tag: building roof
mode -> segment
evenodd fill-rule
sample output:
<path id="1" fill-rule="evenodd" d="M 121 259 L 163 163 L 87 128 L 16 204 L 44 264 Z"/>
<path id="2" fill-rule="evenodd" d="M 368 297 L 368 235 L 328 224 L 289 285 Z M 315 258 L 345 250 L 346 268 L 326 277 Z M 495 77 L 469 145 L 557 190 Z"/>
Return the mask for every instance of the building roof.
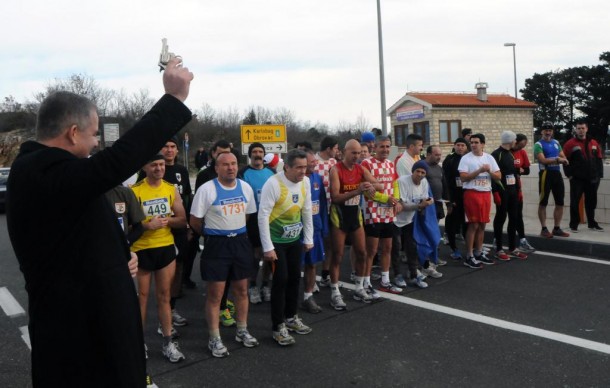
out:
<path id="1" fill-rule="evenodd" d="M 515 98 L 507 94 L 487 94 L 487 101 L 480 101 L 475 93 L 439 93 L 417 92 L 410 92 L 405 95 L 391 107 L 388 109 L 387 114 L 390 115 L 407 101 L 411 101 L 431 108 L 442 107 L 462 107 L 485 108 L 525 108 L 534 109 L 537 105 L 531 102 Z"/>

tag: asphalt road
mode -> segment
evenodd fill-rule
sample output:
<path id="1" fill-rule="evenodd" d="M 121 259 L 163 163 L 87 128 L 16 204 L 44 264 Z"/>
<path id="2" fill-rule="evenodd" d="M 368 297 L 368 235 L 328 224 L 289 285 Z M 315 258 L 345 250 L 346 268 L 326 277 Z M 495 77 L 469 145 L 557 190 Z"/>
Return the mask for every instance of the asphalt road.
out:
<path id="1" fill-rule="evenodd" d="M 367 305 L 353 301 L 349 284 L 342 291 L 348 304 L 348 312 L 334 312 L 328 305 L 330 290 L 324 289 L 315 297 L 324 310 L 321 314 L 311 315 L 302 311 L 303 320 L 314 328 L 311 334 L 297 337 L 294 347 L 281 348 L 271 339 L 269 303 L 250 307 L 249 331 L 262 342 L 258 348 L 246 349 L 233 340 L 234 328 L 221 328 L 221 334 L 231 354 L 225 359 L 214 359 L 207 349 L 207 331 L 203 314 L 204 288 L 200 279 L 196 290 L 186 290 L 177 307 L 181 314 L 189 319 L 189 325 L 180 329 L 179 344 L 188 359 L 178 364 L 170 364 L 161 356 L 161 337 L 156 333 L 157 321 L 154 308 L 149 308 L 146 338 L 149 350 L 149 369 L 159 387 L 225 387 L 240 384 L 256 387 L 388 387 L 599 387 L 610 386 L 610 311 L 609 292 L 610 262 L 602 260 L 581 261 L 579 257 L 540 252 L 523 261 L 514 260 L 477 270 L 468 269 L 459 262 L 451 262 L 440 269 L 444 274 L 443 279 L 429 280 L 430 287 L 425 290 L 408 288 L 404 294 Z M 0 387 L 26 387 L 31 385 L 29 377 L 29 351 L 19 328 L 28 324 L 25 316 L 10 317 L 0 311 L 0 328 L 2 351 L 0 358 Z M 27 311 L 27 296 L 23 288 L 23 281 L 7 237 L 5 215 L 0 216 L 0 288 L 5 287 Z M 343 265 L 343 280 L 348 279 L 348 260 Z M 67 331 L 70 326 L 70 317 L 65 317 Z M 443 257 L 450 253 L 442 246 Z"/>

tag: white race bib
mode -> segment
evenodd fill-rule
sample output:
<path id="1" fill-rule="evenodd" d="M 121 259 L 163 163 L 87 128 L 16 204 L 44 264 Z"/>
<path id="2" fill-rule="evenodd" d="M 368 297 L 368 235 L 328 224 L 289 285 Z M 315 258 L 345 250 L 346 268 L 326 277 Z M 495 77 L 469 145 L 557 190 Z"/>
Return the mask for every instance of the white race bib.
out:
<path id="1" fill-rule="evenodd" d="M 516 183 L 516 179 L 514 175 L 512 174 L 508 174 L 510 175 L 506 175 L 506 181 L 507 185 L 515 185 Z"/>
<path id="2" fill-rule="evenodd" d="M 286 239 L 291 239 L 295 238 L 299 236 L 303 227 L 302 223 L 301 222 L 293 224 L 284 226 L 283 229 L 284 231 L 281 237 L 281 238 Z"/>
<path id="3" fill-rule="evenodd" d="M 319 200 L 317 201 L 312 201 L 312 215 L 316 215 L 319 214 L 320 207 L 320 203 Z"/>

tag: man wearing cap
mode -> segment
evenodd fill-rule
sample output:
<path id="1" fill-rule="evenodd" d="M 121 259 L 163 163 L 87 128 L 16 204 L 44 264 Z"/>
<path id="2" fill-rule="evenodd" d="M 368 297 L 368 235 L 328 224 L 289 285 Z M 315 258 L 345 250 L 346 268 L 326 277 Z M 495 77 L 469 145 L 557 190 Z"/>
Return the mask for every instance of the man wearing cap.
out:
<path id="1" fill-rule="evenodd" d="M 470 143 L 472 151 L 463 156 L 458 166 L 458 170 L 463 184 L 465 213 L 468 224 L 466 236 L 467 257 L 463 265 L 472 268 L 481 268 L 482 264 L 494 264 L 493 259 L 488 258 L 482 250 L 484 237 L 485 225 L 490 221 L 491 201 L 492 180 L 498 181 L 501 176 L 499 167 L 495 159 L 489 154 L 484 152 L 485 138 L 483 134 L 478 133 L 471 136 Z"/>
<path id="2" fill-rule="evenodd" d="M 588 227 L 591 230 L 602 232 L 603 230 L 595 220 L 595 211 L 597 203 L 597 193 L 601 178 L 603 178 L 603 160 L 602 149 L 595 139 L 587 137 L 588 128 L 587 123 L 583 120 L 576 121 L 575 136 L 564 144 L 564 151 L 569 163 L 564 167 L 564 171 L 570 182 L 570 219 L 569 223 L 570 229 L 574 233 L 578 232 L 578 226 L 580 222 L 579 209 L 579 203 L 583 193 L 585 198 L 585 208 Z"/>
<path id="3" fill-rule="evenodd" d="M 422 151 L 423 147 L 423 137 L 417 134 L 411 133 L 406 138 L 406 149 L 400 156 L 396 158 L 395 163 L 396 169 L 399 176 L 410 175 L 411 173 L 412 167 L 416 161 L 420 160 L 420 155 Z"/>
<path id="4" fill-rule="evenodd" d="M 250 185 L 254 193 L 254 198 L 257 211 L 250 216 L 247 221 L 247 233 L 254 252 L 254 265 L 255 269 L 250 280 L 250 286 L 248 290 L 249 299 L 252 304 L 257 304 L 262 303 L 261 292 L 257 285 L 257 280 L 259 269 L 259 263 L 262 259 L 262 247 L 260 239 L 260 234 L 258 226 L 258 209 L 260 202 L 262 188 L 269 178 L 275 174 L 275 170 L 264 164 L 265 149 L 263 144 L 257 142 L 251 144 L 248 149 L 248 155 L 250 163 L 238 171 L 238 177 Z M 264 270 L 268 268 L 268 264 L 263 267 L 263 280 L 262 287 L 264 300 L 269 303 L 271 296 L 271 291 L 268 284 L 269 271 Z"/>
<path id="5" fill-rule="evenodd" d="M 271 169 L 276 170 L 280 167 L 280 163 L 284 163 L 280 156 L 281 155 L 273 153 L 269 153 L 264 156 L 263 161 L 265 166 Z"/>
<path id="6" fill-rule="evenodd" d="M 516 230 L 518 214 L 518 203 L 519 177 L 511 150 L 516 142 L 516 134 L 511 131 L 504 131 L 501 135 L 501 146 L 492 152 L 492 155 L 496 161 L 500 169 L 501 175 L 501 181 L 497 182 L 492 182 L 492 189 L 496 211 L 493 223 L 494 235 L 496 247 L 495 257 L 500 260 L 506 261 L 513 257 L 521 259 L 526 259 L 527 255 L 516 248 Z M 508 225 L 507 229 L 508 241 L 508 251 L 504 251 L 502 244 L 503 227 L 508 215 Z"/>
<path id="7" fill-rule="evenodd" d="M 460 234 L 465 238 L 466 228 L 464 209 L 463 186 L 458 169 L 459 164 L 463 156 L 468 152 L 469 142 L 463 138 L 457 138 L 454 143 L 454 152 L 447 156 L 443 162 L 443 169 L 448 187 L 446 200 L 448 200 L 447 207 L 447 216 L 445 220 L 445 230 L 450 247 L 452 251 L 450 257 L 455 260 L 462 260 L 462 253 L 457 249 L 456 240 L 456 234 Z"/>
<path id="8" fill-rule="evenodd" d="M 374 133 L 370 132 L 364 132 L 361 136 L 361 143 L 366 143 L 369 151 L 369 157 L 374 156 L 375 152 L 376 141 L 375 140 L 376 138 Z"/>
<path id="9" fill-rule="evenodd" d="M 561 221 L 563 216 L 563 212 L 565 189 L 560 169 L 560 165 L 568 165 L 569 163 L 563 152 L 562 148 L 559 142 L 553 138 L 554 128 L 550 122 L 544 122 L 541 127 L 542 137 L 534 146 L 534 158 L 538 161 L 539 167 L 539 193 L 540 197 L 538 211 L 538 216 L 541 226 L 541 236 L 548 238 L 555 236 L 564 237 L 569 237 L 569 233 L 564 232 L 560 227 Z M 555 206 L 553 215 L 554 227 L 551 233 L 546 226 L 546 209 L 551 192 L 553 195 Z"/>
<path id="10" fill-rule="evenodd" d="M 397 216 L 394 222 L 397 228 L 395 234 L 401 237 L 404 242 L 404 248 L 407 258 L 408 274 L 409 272 L 407 284 L 421 288 L 427 288 L 428 284 L 424 281 L 425 277 L 418 272 L 418 254 L 416 242 L 414 236 L 414 218 L 416 212 L 423 212 L 429 206 L 434 205 L 434 200 L 430 194 L 430 188 L 426 176 L 429 170 L 429 166 L 425 161 L 421 160 L 414 163 L 412 167 L 411 174 L 401 176 L 394 185 L 395 193 L 400 202 L 396 205 Z M 424 264 L 430 269 L 430 264 L 427 260 Z"/>
<path id="11" fill-rule="evenodd" d="M 188 246 L 192 243 L 199 245 L 187 224 L 187 229 L 171 229 L 174 236 L 174 242 L 178 251 L 176 259 L 176 267 L 174 279 L 172 280 L 170 305 L 172 310 L 172 320 L 173 326 L 181 327 L 187 325 L 189 322 L 176 311 L 176 302 L 178 297 L 182 294 L 183 272 L 184 267 L 192 268 L 194 256 L 189 254 Z M 163 156 L 165 161 L 165 173 L 162 179 L 172 184 L 177 188 L 182 200 L 185 211 L 189 212 L 192 197 L 192 193 L 189 174 L 186 168 L 176 162 L 179 151 L 178 144 L 178 138 L 174 135 L 165 145 L 161 150 Z"/>
<path id="12" fill-rule="evenodd" d="M 168 358 L 170 362 L 175 363 L 185 358 L 176 343 L 172 341 L 172 314 L 170 304 L 170 290 L 175 272 L 176 249 L 171 229 L 187 228 L 186 216 L 181 197 L 177 188 L 173 185 L 163 180 L 165 172 L 165 161 L 163 155 L 159 154 L 143 167 L 146 177 L 131 187 L 143 210 L 146 218 L 142 225 L 144 229 L 143 235 L 131 245 L 131 250 L 137 254 L 139 260 L 137 278 L 142 323 L 146 321 L 147 305 L 151 283 L 152 272 L 155 276 L 155 292 L 163 342 L 163 355 Z"/>

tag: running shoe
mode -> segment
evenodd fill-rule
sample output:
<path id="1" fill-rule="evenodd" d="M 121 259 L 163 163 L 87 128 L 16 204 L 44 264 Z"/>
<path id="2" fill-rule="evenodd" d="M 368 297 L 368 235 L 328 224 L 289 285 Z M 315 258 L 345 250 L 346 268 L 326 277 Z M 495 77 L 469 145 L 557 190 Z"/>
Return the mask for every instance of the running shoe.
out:
<path id="1" fill-rule="evenodd" d="M 262 288 L 263 300 L 265 302 L 270 302 L 271 300 L 271 288 L 267 286 L 265 286 Z"/>
<path id="2" fill-rule="evenodd" d="M 394 279 L 394 282 L 396 286 L 401 287 L 407 287 L 407 284 L 402 274 L 398 274 Z"/>
<path id="3" fill-rule="evenodd" d="M 237 342 L 241 343 L 246 347 L 250 348 L 255 347 L 259 345 L 259 343 L 256 338 L 251 335 L 247 329 L 237 329 L 235 339 Z"/>
<path id="4" fill-rule="evenodd" d="M 314 298 L 312 296 L 304 300 L 301 307 L 305 310 L 312 314 L 316 314 L 321 312 L 322 310 L 320 306 L 316 303 Z"/>
<path id="5" fill-rule="evenodd" d="M 371 303 L 372 299 L 372 298 L 363 287 L 362 289 L 358 289 L 354 291 L 353 298 L 354 300 L 363 302 L 364 303 Z"/>
<path id="6" fill-rule="evenodd" d="M 171 334 L 171 338 L 174 339 L 179 337 L 180 336 L 177 330 L 172 326 Z M 158 326 L 157 333 L 162 336 L 163 336 L 163 333 L 162 328 L 160 323 Z"/>
<path id="7" fill-rule="evenodd" d="M 367 286 L 365 289 L 367 293 L 371 298 L 372 301 L 376 301 L 377 300 L 381 297 L 379 293 L 372 287 L 372 285 Z"/>
<path id="8" fill-rule="evenodd" d="M 471 268 L 475 269 L 479 269 L 483 267 L 482 263 L 472 256 L 468 256 L 464 261 L 463 264 L 468 267 Z"/>
<path id="9" fill-rule="evenodd" d="M 454 260 L 461 260 L 463 258 L 461 253 L 460 251 L 456 249 L 450 254 L 450 258 Z"/>
<path id="10" fill-rule="evenodd" d="M 211 337 L 209 340 L 208 344 L 208 348 L 211 352 L 214 357 L 221 358 L 225 357 L 229 355 L 229 353 L 227 349 L 224 345 L 221 338 L 219 337 Z"/>
<path id="11" fill-rule="evenodd" d="M 441 278 L 444 275 L 436 270 L 436 266 L 434 264 L 430 264 L 428 268 L 424 268 L 422 271 L 423 275 L 424 273 L 425 275 L 435 279 Z"/>
<path id="12" fill-rule="evenodd" d="M 308 334 L 312 332 L 312 328 L 304 324 L 298 315 L 296 315 L 292 318 L 286 319 L 285 322 L 285 327 L 290 331 L 303 335 Z"/>
<path id="13" fill-rule="evenodd" d="M 495 254 L 495 258 L 502 261 L 509 261 L 510 259 L 509 255 L 503 250 L 497 250 Z"/>
<path id="14" fill-rule="evenodd" d="M 231 315 L 232 316 L 234 316 L 236 312 L 235 303 L 230 300 L 227 299 L 226 304 L 226 308 L 228 308 Z"/>
<path id="15" fill-rule="evenodd" d="M 321 280 L 319 282 L 319 286 L 322 287 L 330 287 L 331 283 L 330 276 L 326 277 L 328 278 L 321 278 Z"/>
<path id="16" fill-rule="evenodd" d="M 236 323 L 235 319 L 232 316 L 228 308 L 226 309 L 221 311 L 220 314 L 219 319 L 221 324 L 226 327 L 234 326 Z"/>
<path id="17" fill-rule="evenodd" d="M 289 334 L 288 330 L 285 325 L 286 324 L 280 324 L 278 328 L 278 331 L 273 331 L 273 335 L 272 333 L 273 338 L 279 345 L 284 346 L 292 345 L 295 343 L 295 339 Z"/>
<path id="18" fill-rule="evenodd" d="M 518 249 L 516 249 L 512 251 L 508 251 L 508 255 L 512 257 L 524 260 L 528 258 L 528 255 Z"/>
<path id="19" fill-rule="evenodd" d="M 481 253 L 481 255 L 475 257 L 476 259 L 477 260 L 483 264 L 487 265 L 491 265 L 495 264 L 494 260 L 488 257 L 485 253 Z"/>
<path id="20" fill-rule="evenodd" d="M 261 293 L 259 288 L 255 286 L 249 288 L 248 291 L 249 300 L 251 304 L 258 304 L 262 303 Z"/>
<path id="21" fill-rule="evenodd" d="M 337 294 L 335 295 L 331 295 L 331 299 L 330 304 L 335 310 L 339 311 L 343 311 L 347 309 L 347 305 L 345 303 L 341 294 Z"/>
<path id="22" fill-rule="evenodd" d="M 412 285 L 422 289 L 424 289 L 428 287 L 428 284 L 425 282 L 423 277 L 421 276 L 416 276 L 418 277 L 409 280 L 407 284 Z"/>
<path id="23" fill-rule="evenodd" d="M 547 229 L 549 228 L 544 227 L 541 229 L 540 236 L 547 238 L 553 238 L 553 234 Z"/>
<path id="24" fill-rule="evenodd" d="M 146 387 L 149 388 L 158 388 L 158 386 L 152 381 L 152 377 L 147 372 L 146 377 Z"/>
<path id="25" fill-rule="evenodd" d="M 520 240 L 519 249 L 520 251 L 528 253 L 533 253 L 535 250 L 535 248 L 529 244 L 528 240 L 524 238 Z"/>
<path id="26" fill-rule="evenodd" d="M 600 225 L 596 223 L 596 224 L 589 226 L 588 229 L 591 230 L 599 232 L 603 232 L 604 230 Z"/>
<path id="27" fill-rule="evenodd" d="M 402 293 L 403 289 L 394 285 L 391 283 L 387 283 L 387 284 L 382 282 L 379 287 L 380 291 L 394 294 L 398 294 Z"/>
<path id="28" fill-rule="evenodd" d="M 437 262 L 436 265 L 439 266 L 445 266 L 447 265 L 447 261 L 444 260 L 440 258 L 437 258 Z"/>
<path id="29" fill-rule="evenodd" d="M 163 345 L 162 350 L 162 354 L 172 363 L 176 363 L 180 361 L 185 359 L 185 357 L 181 351 L 179 349 L 178 343 L 176 342 L 170 341 L 167 345 Z"/>
<path id="30" fill-rule="evenodd" d="M 555 227 L 552 232 L 553 236 L 564 237 L 568 237 L 571 235 L 568 233 L 564 232 L 561 228 L 557 227 Z"/>
<path id="31" fill-rule="evenodd" d="M 376 272 L 371 272 L 370 278 L 372 281 L 376 281 L 380 279 L 381 279 L 381 274 L 380 274 Z"/>
<path id="32" fill-rule="evenodd" d="M 173 326 L 181 327 L 182 326 L 186 326 L 188 323 L 187 319 L 186 319 L 179 314 L 174 308 L 171 312 L 172 316 L 172 320 Z"/>

